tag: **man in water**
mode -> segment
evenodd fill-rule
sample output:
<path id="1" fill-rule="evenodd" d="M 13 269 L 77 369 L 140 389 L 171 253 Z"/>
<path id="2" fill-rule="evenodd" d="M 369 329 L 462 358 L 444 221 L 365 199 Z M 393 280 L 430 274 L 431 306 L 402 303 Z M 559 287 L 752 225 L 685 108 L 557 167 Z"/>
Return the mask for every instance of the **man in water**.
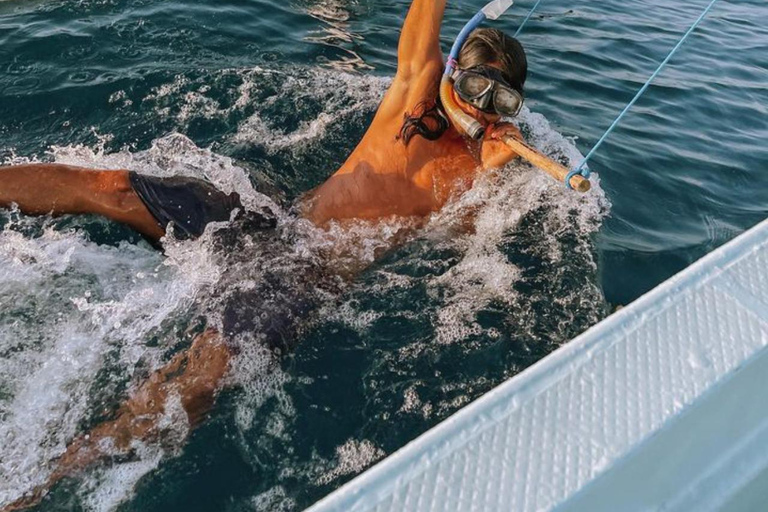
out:
<path id="1" fill-rule="evenodd" d="M 438 38 L 447 0 L 414 0 L 406 17 L 399 42 L 397 72 L 365 136 L 340 169 L 302 200 L 301 214 L 320 227 L 333 220 L 366 219 L 371 221 L 390 216 L 426 216 L 470 188 L 476 176 L 489 169 L 501 167 L 517 156 L 501 141 L 504 136 L 522 137 L 517 127 L 500 121 L 502 115 L 515 115 L 521 108 L 527 65 L 523 47 L 514 39 L 492 29 L 476 29 L 463 45 L 458 61 L 459 70 L 451 94 L 462 110 L 479 121 L 486 129 L 481 141 L 468 140 L 448 119 L 437 94 L 444 67 Z M 155 242 L 164 236 L 168 224 L 173 223 L 176 235 L 199 237 L 208 222 L 229 220 L 233 211 L 243 211 L 237 194 L 226 195 L 204 181 L 185 178 L 160 178 L 144 176 L 125 170 L 103 171 L 53 164 L 30 164 L 0 169 L 0 208 L 15 205 L 24 213 L 33 215 L 96 214 L 126 224 Z M 46 484 L 4 510 L 26 507 L 39 501 L 46 489 L 65 476 L 84 468 L 108 454 L 129 452 L 132 440 L 149 440 L 157 436 L 157 422 L 171 393 L 178 394 L 192 426 L 199 422 L 210 409 L 226 375 L 234 349 L 225 341 L 226 335 L 209 329 L 140 386 L 119 409 L 114 420 L 103 423 L 73 441 L 58 462 Z M 249 212 L 259 230 L 274 228 L 274 217 L 267 212 Z"/>

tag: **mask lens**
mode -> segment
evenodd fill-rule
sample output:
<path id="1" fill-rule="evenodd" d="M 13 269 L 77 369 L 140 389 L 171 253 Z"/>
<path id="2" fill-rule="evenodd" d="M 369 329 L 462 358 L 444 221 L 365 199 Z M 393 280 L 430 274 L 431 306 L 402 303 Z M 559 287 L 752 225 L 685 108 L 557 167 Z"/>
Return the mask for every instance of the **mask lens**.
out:
<path id="1" fill-rule="evenodd" d="M 508 116 L 514 116 L 518 114 L 522 104 L 522 98 L 513 91 L 506 89 L 498 88 L 494 96 L 494 104 L 496 111 L 500 114 Z"/>
<path id="2" fill-rule="evenodd" d="M 492 85 L 492 81 L 485 77 L 472 74 L 465 74 L 460 81 L 458 85 L 458 91 L 468 98 L 473 99 L 483 95 Z"/>

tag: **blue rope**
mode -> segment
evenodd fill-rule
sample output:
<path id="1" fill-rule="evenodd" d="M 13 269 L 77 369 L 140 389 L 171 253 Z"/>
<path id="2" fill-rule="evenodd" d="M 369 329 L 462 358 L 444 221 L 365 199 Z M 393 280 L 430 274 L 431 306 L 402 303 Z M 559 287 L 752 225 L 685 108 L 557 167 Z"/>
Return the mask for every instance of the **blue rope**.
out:
<path id="1" fill-rule="evenodd" d="M 517 38 L 517 37 L 521 32 L 526 23 L 528 22 L 531 17 L 533 13 L 537 8 L 541 2 L 543 0 L 537 0 L 536 2 L 520 25 L 516 32 L 515 31 L 514 37 Z"/>
<path id="2" fill-rule="evenodd" d="M 571 188 L 569 179 L 578 173 L 589 179 L 590 171 L 584 167 L 588 161 L 629 110 L 647 89 L 651 83 L 665 66 L 676 52 L 709 12 L 718 0 L 711 0 L 711 2 L 698 18 L 682 37 L 641 88 L 630 102 L 626 106 L 598 141 L 583 159 L 580 164 L 567 175 L 565 182 L 567 188 Z"/>

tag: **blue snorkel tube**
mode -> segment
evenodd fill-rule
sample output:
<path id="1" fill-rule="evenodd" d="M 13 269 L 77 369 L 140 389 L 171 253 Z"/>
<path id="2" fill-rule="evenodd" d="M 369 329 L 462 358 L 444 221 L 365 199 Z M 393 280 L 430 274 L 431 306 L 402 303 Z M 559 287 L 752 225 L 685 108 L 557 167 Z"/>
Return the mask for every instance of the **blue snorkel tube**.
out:
<path id="1" fill-rule="evenodd" d="M 454 82 L 452 76 L 458 65 L 457 61 L 460 50 L 471 32 L 487 19 L 496 20 L 513 5 L 514 0 L 493 0 L 484 7 L 463 27 L 453 45 L 446 63 L 444 75 L 441 80 L 439 91 L 440 100 L 447 115 L 457 129 L 472 139 L 477 140 L 482 138 L 485 130 L 481 124 L 473 117 L 462 110 L 455 100 L 452 91 Z M 543 170 L 560 182 L 565 183 L 567 187 L 584 193 L 590 189 L 590 183 L 586 176 L 576 170 L 570 170 L 543 154 L 523 141 L 511 137 L 507 137 L 502 140 L 522 158 Z"/>
<path id="2" fill-rule="evenodd" d="M 496 20 L 513 5 L 514 0 L 493 0 L 472 17 L 459 33 L 451 49 L 446 65 L 445 71 L 441 81 L 439 93 L 441 102 L 447 114 L 453 123 L 468 136 L 475 140 L 482 138 L 485 130 L 478 121 L 463 111 L 454 100 L 451 91 L 453 84 L 452 76 L 457 66 L 457 61 L 460 50 L 471 32 L 487 19 Z"/>

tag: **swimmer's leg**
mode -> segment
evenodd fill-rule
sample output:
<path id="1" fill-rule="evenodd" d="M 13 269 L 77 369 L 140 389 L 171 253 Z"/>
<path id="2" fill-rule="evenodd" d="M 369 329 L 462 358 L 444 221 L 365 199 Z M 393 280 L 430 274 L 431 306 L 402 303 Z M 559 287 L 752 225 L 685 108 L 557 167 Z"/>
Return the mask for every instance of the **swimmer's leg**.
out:
<path id="1" fill-rule="evenodd" d="M 23 213 L 32 215 L 97 214 L 112 220 L 126 224 L 151 239 L 159 240 L 165 233 L 131 186 L 128 171 L 105 171 L 82 168 L 58 164 L 30 164 L 6 167 L 0 167 L 0 208 L 7 208 L 16 203 Z"/>
<path id="2" fill-rule="evenodd" d="M 217 394 L 228 371 L 232 352 L 217 332 L 209 329 L 197 337 L 189 349 L 174 356 L 169 363 L 156 372 L 119 408 L 116 419 L 100 424 L 90 432 L 75 439 L 56 463 L 56 468 L 46 483 L 28 495 L 2 509 L 2 512 L 26 508 L 38 504 L 47 490 L 64 477 L 71 476 L 108 457 L 130 453 L 132 441 L 156 441 L 161 434 L 158 423 L 165 413 L 166 404 L 171 395 L 178 395 L 191 428 L 198 424 L 213 405 Z"/>

